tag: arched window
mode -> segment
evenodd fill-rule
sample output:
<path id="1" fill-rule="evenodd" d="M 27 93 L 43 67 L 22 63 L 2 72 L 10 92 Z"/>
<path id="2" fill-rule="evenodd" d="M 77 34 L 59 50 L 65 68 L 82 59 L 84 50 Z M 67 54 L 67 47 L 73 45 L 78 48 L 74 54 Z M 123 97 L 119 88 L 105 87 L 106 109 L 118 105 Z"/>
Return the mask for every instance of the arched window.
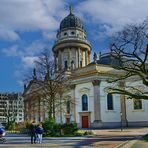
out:
<path id="1" fill-rule="evenodd" d="M 67 101 L 67 105 L 66 103 L 67 109 L 67 114 L 70 114 L 70 101 Z"/>
<path id="2" fill-rule="evenodd" d="M 112 94 L 108 93 L 107 98 L 107 109 L 109 110 L 113 110 L 113 98 Z"/>
<path id="3" fill-rule="evenodd" d="M 82 97 L 82 111 L 88 111 L 88 98 L 86 94 L 85 93 Z"/>

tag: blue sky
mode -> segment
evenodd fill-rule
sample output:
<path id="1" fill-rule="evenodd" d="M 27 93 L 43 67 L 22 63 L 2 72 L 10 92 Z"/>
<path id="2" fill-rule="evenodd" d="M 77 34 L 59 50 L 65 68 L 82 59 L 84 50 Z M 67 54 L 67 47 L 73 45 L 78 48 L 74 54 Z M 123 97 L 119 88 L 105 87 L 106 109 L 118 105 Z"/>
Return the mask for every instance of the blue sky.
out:
<path id="1" fill-rule="evenodd" d="M 34 64 L 33 63 L 37 58 L 41 51 L 46 48 L 51 49 L 54 43 L 56 35 L 56 31 L 59 29 L 60 22 L 63 18 L 69 14 L 69 8 L 68 8 L 70 0 L 5 0 L 0 0 L 0 21 L 1 19 L 0 28 L 0 92 L 10 92 L 23 91 L 23 80 L 28 71 L 33 68 Z M 72 0 L 73 6 L 73 13 L 78 16 L 83 20 L 84 25 L 87 32 L 87 37 L 90 42 L 92 46 L 92 55 L 95 50 L 98 54 L 101 50 L 101 52 L 107 52 L 109 42 L 109 38 L 116 32 L 122 29 L 126 24 L 142 22 L 148 15 L 148 0 Z"/>

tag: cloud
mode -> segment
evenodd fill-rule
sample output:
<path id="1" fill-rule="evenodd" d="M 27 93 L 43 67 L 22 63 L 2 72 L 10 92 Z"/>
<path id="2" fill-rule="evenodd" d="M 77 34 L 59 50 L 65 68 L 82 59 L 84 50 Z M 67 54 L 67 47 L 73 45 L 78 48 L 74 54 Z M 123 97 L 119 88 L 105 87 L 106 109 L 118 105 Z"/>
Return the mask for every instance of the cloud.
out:
<path id="1" fill-rule="evenodd" d="M 127 24 L 133 23 L 137 23 L 143 21 L 148 15 L 148 10 L 147 8 L 148 4 L 148 0 L 90 0 L 86 0 L 82 2 L 77 6 L 77 11 L 80 11 L 80 15 L 83 15 L 83 18 L 89 23 L 101 25 L 103 27 L 104 25 L 104 29 L 103 33 L 107 33 L 104 35 L 110 35 L 115 32 L 120 30 L 121 29 Z"/>
<path id="2" fill-rule="evenodd" d="M 21 42 L 17 44 L 15 44 L 7 48 L 3 48 L 2 50 L 2 54 L 3 52 L 6 56 L 17 57 L 15 56 L 19 57 L 28 56 L 33 56 L 37 55 L 36 56 L 42 52 L 43 50 L 50 47 L 48 44 L 49 43 L 47 43 L 42 40 L 36 40 L 32 42 L 33 43 L 27 44 L 25 45 Z"/>
<path id="3" fill-rule="evenodd" d="M 2 51 L 5 55 L 15 57 L 13 56 L 18 56 L 20 54 L 18 50 L 18 45 L 15 45 L 11 46 L 12 47 L 2 49 Z"/>
<path id="4" fill-rule="evenodd" d="M 52 31 L 57 29 L 59 26 L 59 19 L 65 15 L 64 4 L 65 4 L 64 0 L 16 0 L 1 0 L 0 3 L 0 21 L 1 19 L 0 28 L 0 38 L 3 39 L 18 40 L 19 36 L 17 32 L 22 31 L 26 31 L 45 30 Z"/>
<path id="5" fill-rule="evenodd" d="M 12 30 L 6 29 L 1 29 L 0 27 L 0 39 L 4 40 L 11 41 L 19 40 L 20 38 L 16 32 Z"/>
<path id="6" fill-rule="evenodd" d="M 37 58 L 41 53 L 42 52 L 46 49 L 50 49 L 50 47 L 49 43 L 45 42 L 42 40 L 36 40 L 32 42 L 33 43 L 27 44 L 26 45 L 19 43 L 21 44 L 15 44 L 7 48 L 3 48 L 1 51 L 5 56 L 18 58 L 20 61 L 20 62 L 17 66 L 20 70 L 20 68 L 25 71 L 29 68 L 31 68 L 35 65 L 33 64 L 34 60 L 37 60 Z"/>
<path id="7" fill-rule="evenodd" d="M 49 47 L 48 43 L 47 43 L 42 40 L 37 40 L 33 42 L 24 49 L 25 51 L 23 52 L 27 55 L 33 56 L 36 55 L 40 54 L 44 49 L 48 47 L 49 49 L 48 45 Z"/>
<path id="8" fill-rule="evenodd" d="M 22 61 L 24 66 L 24 69 L 33 68 L 35 65 L 35 61 L 39 60 L 38 59 L 38 57 L 32 56 L 25 56 L 27 57 L 22 57 Z"/>

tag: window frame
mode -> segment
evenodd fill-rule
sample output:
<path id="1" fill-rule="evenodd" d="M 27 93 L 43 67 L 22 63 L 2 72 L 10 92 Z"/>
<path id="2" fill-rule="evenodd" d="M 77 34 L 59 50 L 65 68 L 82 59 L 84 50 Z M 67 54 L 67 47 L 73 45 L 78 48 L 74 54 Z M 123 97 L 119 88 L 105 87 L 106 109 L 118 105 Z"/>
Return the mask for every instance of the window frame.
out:
<path id="1" fill-rule="evenodd" d="M 88 95 L 87 94 L 83 94 L 81 98 L 82 107 L 82 111 L 88 111 Z M 86 97 L 86 100 L 84 100 L 85 98 L 83 97 Z"/>
<path id="2" fill-rule="evenodd" d="M 143 103 L 142 99 L 133 99 L 133 110 L 137 111 L 138 110 L 143 110 Z M 140 106 L 142 107 L 138 108 L 135 108 L 135 103 L 138 101 L 140 101 Z"/>
<path id="3" fill-rule="evenodd" d="M 107 99 L 107 109 L 108 111 L 113 111 L 114 110 L 114 99 L 113 99 L 113 95 L 110 93 L 107 94 L 107 98 L 106 99 Z M 110 105 L 109 103 L 111 98 L 111 106 Z M 110 107 L 111 107 L 111 108 Z"/>
<path id="4" fill-rule="evenodd" d="M 69 114 L 70 114 L 70 105 L 71 107 L 69 99 L 66 103 L 66 113 Z"/>

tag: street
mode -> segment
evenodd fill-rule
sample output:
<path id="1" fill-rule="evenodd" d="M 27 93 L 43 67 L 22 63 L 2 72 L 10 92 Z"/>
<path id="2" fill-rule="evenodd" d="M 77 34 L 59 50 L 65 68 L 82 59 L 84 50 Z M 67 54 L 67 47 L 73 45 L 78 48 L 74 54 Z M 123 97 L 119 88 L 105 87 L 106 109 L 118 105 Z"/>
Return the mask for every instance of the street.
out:
<path id="1" fill-rule="evenodd" d="M 95 134 L 94 136 L 76 137 L 47 137 L 43 138 L 43 143 L 41 144 L 30 144 L 30 137 L 20 134 L 7 134 L 5 138 L 6 138 L 6 143 L 4 144 L 0 144 L 0 147 L 9 148 L 27 148 L 25 147 L 31 148 L 40 147 L 44 148 L 44 147 L 67 148 L 88 148 L 92 147 L 97 148 L 97 147 L 102 148 L 114 148 L 119 146 L 122 147 L 122 146 L 130 141 L 137 139 L 140 136 L 144 135 L 148 130 L 148 128 L 142 128 L 138 129 L 127 129 L 122 131 L 122 133 L 119 129 L 101 130 L 93 130 L 91 131 Z"/>

